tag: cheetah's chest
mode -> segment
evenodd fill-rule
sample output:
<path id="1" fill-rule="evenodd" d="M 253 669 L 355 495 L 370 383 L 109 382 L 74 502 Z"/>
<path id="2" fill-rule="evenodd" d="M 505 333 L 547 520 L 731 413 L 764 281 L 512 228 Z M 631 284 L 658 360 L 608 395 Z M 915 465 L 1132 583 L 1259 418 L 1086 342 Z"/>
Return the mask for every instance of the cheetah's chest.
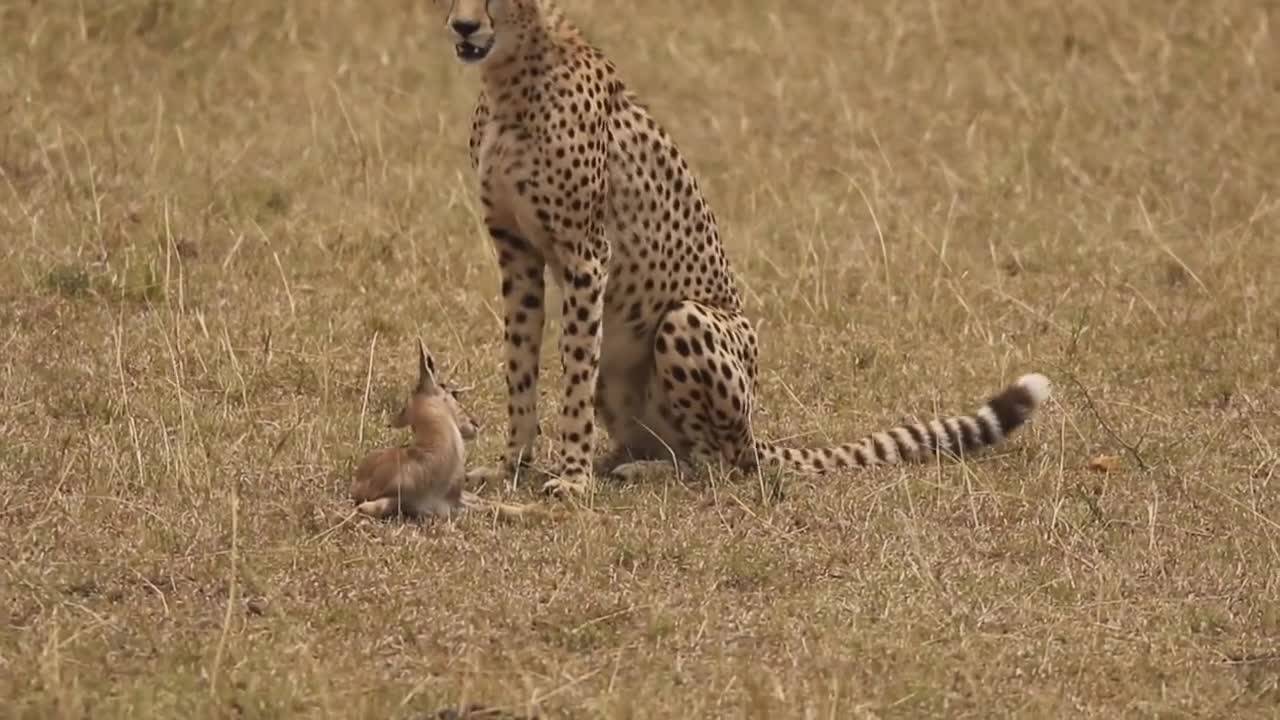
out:
<path id="1" fill-rule="evenodd" d="M 477 169 L 481 187 L 481 198 L 486 210 L 488 224 L 513 232 L 524 240 L 541 256 L 557 278 L 561 277 L 563 269 L 562 250 L 557 244 L 557 239 L 548 233 L 539 214 L 552 199 L 539 192 L 539 175 L 523 130 L 504 128 L 497 122 L 489 122 L 480 132 L 477 159 Z"/>

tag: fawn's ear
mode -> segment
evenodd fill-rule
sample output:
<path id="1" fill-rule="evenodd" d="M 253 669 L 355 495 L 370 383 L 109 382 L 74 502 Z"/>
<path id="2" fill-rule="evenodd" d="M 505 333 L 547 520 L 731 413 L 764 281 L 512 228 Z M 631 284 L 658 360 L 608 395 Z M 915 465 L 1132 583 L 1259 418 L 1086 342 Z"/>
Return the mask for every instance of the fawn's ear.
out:
<path id="1" fill-rule="evenodd" d="M 433 357 L 426 347 L 425 343 L 419 337 L 419 372 L 417 388 L 418 392 L 434 393 L 438 388 L 436 376 L 436 364 Z"/>

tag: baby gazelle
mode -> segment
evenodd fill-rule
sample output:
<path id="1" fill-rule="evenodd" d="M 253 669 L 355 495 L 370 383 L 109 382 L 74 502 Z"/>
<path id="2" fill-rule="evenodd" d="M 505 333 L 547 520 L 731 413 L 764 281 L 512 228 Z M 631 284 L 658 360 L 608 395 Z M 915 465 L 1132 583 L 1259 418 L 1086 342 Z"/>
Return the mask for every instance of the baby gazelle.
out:
<path id="1" fill-rule="evenodd" d="M 420 338 L 418 382 L 406 404 L 390 424 L 397 428 L 410 427 L 415 438 L 408 447 L 385 448 L 371 452 L 357 467 L 350 492 L 359 513 L 379 518 L 400 514 L 411 516 L 432 515 L 447 519 L 468 509 L 483 509 L 495 512 L 502 520 L 548 512 L 533 505 L 510 505 L 482 499 L 463 489 L 465 477 L 465 440 L 475 439 L 477 426 L 462 408 L 453 390 L 437 380 L 434 360 Z"/>

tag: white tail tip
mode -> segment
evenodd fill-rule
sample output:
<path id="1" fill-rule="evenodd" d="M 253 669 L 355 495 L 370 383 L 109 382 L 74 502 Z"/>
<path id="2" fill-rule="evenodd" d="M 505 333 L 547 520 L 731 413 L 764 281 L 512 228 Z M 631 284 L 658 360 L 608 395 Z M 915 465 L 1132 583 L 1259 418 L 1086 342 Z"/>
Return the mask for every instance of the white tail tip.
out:
<path id="1" fill-rule="evenodd" d="M 1049 398 L 1051 391 L 1051 382 L 1045 375 L 1038 373 L 1029 373 L 1018 378 L 1015 384 L 1027 390 L 1032 397 L 1036 405 L 1039 405 Z"/>

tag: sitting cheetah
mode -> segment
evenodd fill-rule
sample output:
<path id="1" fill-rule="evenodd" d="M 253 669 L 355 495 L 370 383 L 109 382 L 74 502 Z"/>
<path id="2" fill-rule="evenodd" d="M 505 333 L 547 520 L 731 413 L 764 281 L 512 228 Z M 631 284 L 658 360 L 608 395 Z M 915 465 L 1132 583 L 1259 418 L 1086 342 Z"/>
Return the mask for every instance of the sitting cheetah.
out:
<path id="1" fill-rule="evenodd" d="M 478 175 L 485 222 L 500 263 L 509 423 L 505 462 L 494 474 L 509 477 L 529 459 L 538 428 L 536 393 L 544 318 L 545 269 L 562 290 L 560 358 L 565 372 L 559 420 L 559 467 L 543 489 L 559 493 L 585 490 L 595 474 L 619 471 L 627 461 L 704 456 L 749 470 L 762 460 L 809 472 L 914 459 L 935 451 L 958 454 L 996 443 L 1025 422 L 1049 393 L 1049 381 L 1040 374 L 1025 375 L 997 394 L 974 415 L 898 427 L 843 446 L 816 449 L 789 449 L 755 438 L 750 424 L 757 374 L 757 341 L 719 238 L 715 217 L 679 149 L 619 77 L 612 63 L 585 39 L 550 0 L 451 0 L 444 26 L 462 64 L 479 66 L 482 86 L 469 139 L 471 162 Z M 591 463 L 598 417 L 616 446 L 597 466 Z"/>

